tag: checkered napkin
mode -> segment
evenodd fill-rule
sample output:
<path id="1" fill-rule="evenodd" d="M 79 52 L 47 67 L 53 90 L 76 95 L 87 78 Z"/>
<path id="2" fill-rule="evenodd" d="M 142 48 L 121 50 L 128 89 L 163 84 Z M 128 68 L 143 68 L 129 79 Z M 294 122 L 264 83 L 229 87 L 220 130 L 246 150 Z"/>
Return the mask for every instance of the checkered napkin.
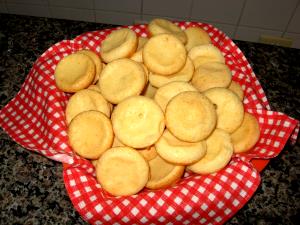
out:
<path id="1" fill-rule="evenodd" d="M 268 159 L 277 156 L 289 139 L 295 143 L 299 129 L 298 121 L 282 113 L 271 111 L 269 104 L 262 88 L 245 57 L 238 47 L 223 33 L 210 25 L 201 23 L 181 22 L 176 24 L 183 29 L 192 26 L 198 26 L 204 28 L 209 34 L 214 45 L 222 51 L 233 74 L 233 79 L 241 84 L 245 93 L 245 110 L 256 116 L 259 122 L 261 133 L 260 140 L 252 150 L 248 153 L 234 155 L 228 166 L 217 173 L 203 176 L 193 174 L 187 172 L 182 180 L 174 186 L 166 189 L 154 191 L 144 189 L 141 193 L 127 197 L 113 197 L 107 194 L 96 181 L 94 168 L 89 161 L 74 154 L 68 143 L 67 130 L 64 112 L 69 95 L 59 91 L 55 85 L 53 74 L 57 63 L 64 57 L 80 49 L 90 49 L 100 54 L 100 42 L 114 29 L 84 33 L 73 40 L 64 40 L 51 47 L 35 62 L 17 96 L 0 111 L 0 123 L 3 129 L 18 143 L 27 149 L 35 151 L 51 159 L 65 163 L 63 175 L 66 189 L 74 206 L 87 222 L 94 224 L 222 224 L 231 217 L 246 203 L 256 190 L 260 182 L 260 175 L 252 165 L 250 160 L 254 158 Z M 128 27 L 133 30 L 140 36 L 148 36 L 145 25 L 137 25 Z"/>

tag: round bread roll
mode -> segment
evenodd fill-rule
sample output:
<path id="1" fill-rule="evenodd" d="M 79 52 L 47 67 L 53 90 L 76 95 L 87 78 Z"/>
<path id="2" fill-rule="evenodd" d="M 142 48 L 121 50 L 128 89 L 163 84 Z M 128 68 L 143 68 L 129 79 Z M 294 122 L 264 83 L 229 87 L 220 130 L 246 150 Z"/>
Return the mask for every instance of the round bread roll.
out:
<path id="1" fill-rule="evenodd" d="M 154 145 L 141 149 L 135 149 L 141 154 L 142 154 L 143 157 L 148 161 L 156 157 L 157 153 L 157 152 Z M 112 146 L 112 147 L 116 147 L 127 146 L 125 145 L 124 145 L 115 135 L 114 140 Z"/>
<path id="2" fill-rule="evenodd" d="M 60 61 L 56 66 L 54 75 L 56 84 L 61 91 L 73 93 L 86 88 L 93 82 L 95 75 L 95 65 L 91 58 L 84 54 L 74 53 L 67 56 Z"/>
<path id="3" fill-rule="evenodd" d="M 149 81 L 154 87 L 158 87 L 158 88 L 164 85 L 173 81 L 183 81 L 187 82 L 191 80 L 194 73 L 194 66 L 191 60 L 187 56 L 186 62 L 183 68 L 178 72 L 174 74 L 167 76 L 151 73 L 149 75 Z"/>
<path id="4" fill-rule="evenodd" d="M 260 130 L 258 122 L 256 118 L 252 115 L 246 112 L 245 112 L 243 121 L 240 127 L 231 134 L 231 138 L 233 145 L 234 151 L 235 153 L 239 153 L 248 151 L 255 146 L 255 145 L 259 139 L 260 135 Z"/>
<path id="5" fill-rule="evenodd" d="M 81 50 L 76 53 L 84 54 L 90 57 L 93 61 L 95 65 L 95 75 L 93 83 L 95 84 L 98 80 L 101 72 L 102 70 L 102 62 L 99 56 L 94 52 L 90 50 L 84 49 L 85 50 Z"/>
<path id="6" fill-rule="evenodd" d="M 148 82 L 142 93 L 142 95 L 153 99 L 157 90 L 158 89 L 154 87 L 149 83 L 151 82 Z"/>
<path id="7" fill-rule="evenodd" d="M 217 60 L 215 61 L 214 60 L 213 58 L 202 56 L 200 56 L 198 57 L 193 60 L 193 64 L 196 70 L 200 65 L 205 64 L 207 64 L 212 62 L 219 62 Z M 221 63 L 220 61 L 219 63 Z"/>
<path id="8" fill-rule="evenodd" d="M 189 83 L 181 81 L 173 81 L 175 82 L 171 82 L 163 86 L 158 89 L 157 90 L 155 94 L 154 99 L 158 104 L 165 113 L 166 106 L 173 97 L 182 92 L 187 91 L 197 91 L 197 89 Z"/>
<path id="9" fill-rule="evenodd" d="M 212 62 L 216 62 L 225 63 L 225 59 L 221 51 L 216 47 L 212 44 L 207 44 L 203 45 L 199 45 L 192 48 L 188 53 L 188 55 L 193 62 L 195 67 L 196 68 L 203 63 Z"/>
<path id="10" fill-rule="evenodd" d="M 93 84 L 94 85 L 90 85 L 87 89 L 99 92 L 100 93 L 101 93 L 100 88 L 98 86 Z"/>
<path id="11" fill-rule="evenodd" d="M 148 162 L 149 163 L 150 171 L 150 178 L 145 186 L 150 189 L 157 189 L 166 188 L 171 186 L 177 182 L 182 176 L 184 172 L 185 168 L 184 166 L 180 165 L 176 165 L 169 163 L 161 158 L 158 154 L 156 157 Z"/>
<path id="12" fill-rule="evenodd" d="M 244 97 L 244 92 L 241 86 L 238 82 L 232 80 L 230 85 L 229 85 L 228 89 L 234 92 L 239 97 L 242 102 Z"/>
<path id="13" fill-rule="evenodd" d="M 148 161 L 156 157 L 157 153 L 154 145 L 152 146 L 151 146 L 141 149 L 135 149 L 141 154 L 142 154 L 143 157 Z M 124 145 L 115 135 L 113 142 L 112 147 L 118 147 L 127 146 L 125 145 Z"/>
<path id="14" fill-rule="evenodd" d="M 140 150 L 139 148 L 138 151 L 147 161 L 149 161 L 153 159 L 157 156 L 157 152 L 155 146 L 151 146 L 149 147 L 148 147 L 144 149 Z"/>
<path id="15" fill-rule="evenodd" d="M 92 165 L 95 167 L 96 167 L 98 160 L 99 159 L 93 159 L 95 160 L 91 160 Z"/>
<path id="16" fill-rule="evenodd" d="M 101 93 L 101 91 L 98 85 L 94 84 L 95 85 L 90 85 L 87 89 L 96 91 L 100 93 Z M 107 102 L 107 104 L 108 104 L 110 108 L 110 112 L 112 112 L 113 108 L 113 105 L 111 103 Z"/>
<path id="17" fill-rule="evenodd" d="M 112 126 L 110 119 L 101 112 L 92 110 L 83 112 L 74 117 L 69 126 L 68 131 L 69 142 L 73 150 L 79 155 L 85 158 L 90 159 L 98 159 L 102 153 L 112 146 L 114 136 Z"/>
<path id="18" fill-rule="evenodd" d="M 142 63 L 143 61 L 142 52 L 144 51 L 140 50 L 136 52 L 129 58 L 137 62 Z"/>
<path id="19" fill-rule="evenodd" d="M 210 63 L 201 64 L 195 71 L 191 82 L 193 86 L 194 86 L 201 92 L 202 92 L 214 87 L 227 87 L 230 85 L 232 76 L 231 72 L 227 65 L 217 62 L 208 62 Z"/>
<path id="20" fill-rule="evenodd" d="M 107 64 L 103 70 L 99 79 L 98 85 L 100 89 L 103 96 L 110 102 L 114 104 L 117 104 L 126 98 L 131 96 L 135 96 L 140 94 L 144 88 L 146 82 L 145 79 L 146 77 L 144 68 L 141 64 L 129 59 L 119 59 Z"/>
<path id="21" fill-rule="evenodd" d="M 235 131 L 242 123 L 244 115 L 244 111 L 243 104 L 237 95 L 233 92 L 228 89 L 224 88 L 212 88 L 204 92 L 204 95 L 207 96 L 216 107 L 216 111 L 218 116 L 217 127 L 218 128 L 222 129 L 229 133 L 231 133 Z"/>
<path id="22" fill-rule="evenodd" d="M 148 40 L 148 38 L 144 37 L 138 37 L 138 46 L 136 52 L 132 55 L 130 59 L 134 60 L 134 61 L 142 63 L 143 61 L 142 54 L 144 45 L 145 45 Z"/>
<path id="23" fill-rule="evenodd" d="M 112 31 L 105 39 L 101 44 L 100 49 L 101 47 L 101 56 L 104 62 L 108 63 L 113 61 L 114 60 L 123 58 L 127 58 L 134 54 L 137 48 L 138 44 L 138 39 L 135 32 L 130 29 L 126 28 L 120 28 L 122 29 Z"/>
<path id="24" fill-rule="evenodd" d="M 129 147 L 114 147 L 116 148 L 111 148 L 105 152 L 97 162 L 96 173 L 96 177 L 102 188 L 111 194 L 115 196 L 127 196 L 135 194 L 142 190 L 146 184 L 149 178 L 149 167 L 147 161 L 136 150 Z"/>
<path id="25" fill-rule="evenodd" d="M 155 144 L 156 149 L 158 154 L 165 160 L 171 163 L 173 163 L 177 165 L 188 165 L 194 163 L 198 161 L 205 155 L 206 151 L 206 143 L 205 141 L 195 142 L 188 142 L 182 141 L 173 136 L 166 128 L 163 134 L 160 138 Z"/>
<path id="26" fill-rule="evenodd" d="M 153 37 L 148 40 L 143 49 L 143 59 L 144 63 L 149 70 L 154 73 L 162 75 L 170 75 L 175 73 L 181 70 L 185 64 L 187 55 L 184 45 L 180 42 L 177 38 L 170 34 L 161 34 Z"/>
<path id="27" fill-rule="evenodd" d="M 190 142 L 198 142 L 206 138 L 211 134 L 214 129 L 216 125 L 217 119 L 217 115 L 214 106 L 209 99 L 202 94 L 198 92 L 192 91 L 187 91 L 179 94 L 172 98 L 166 108 L 165 116 L 166 118 L 166 126 L 171 133 L 180 140 Z"/>
<path id="28" fill-rule="evenodd" d="M 137 51 L 141 50 L 149 39 L 146 37 L 140 37 L 142 36 L 138 37 L 138 43 L 137 50 L 135 51 Z"/>
<path id="29" fill-rule="evenodd" d="M 124 145 L 115 135 L 114 138 L 113 142 L 112 147 L 118 147 L 127 146 L 125 145 Z"/>
<path id="30" fill-rule="evenodd" d="M 215 129 L 215 131 L 210 135 L 206 141 L 207 147 L 207 151 L 204 157 L 197 162 L 193 164 L 188 166 L 187 169 L 195 173 L 200 174 L 210 174 L 218 171 L 222 169 L 228 164 L 231 159 L 233 152 L 233 147 L 231 141 L 230 135 L 225 131 L 220 129 Z"/>
<path id="31" fill-rule="evenodd" d="M 108 118 L 110 117 L 111 109 L 109 104 L 105 99 L 99 92 L 92 90 L 88 89 L 84 89 L 79 91 L 73 95 L 72 95 L 67 104 L 65 113 L 66 115 L 66 120 L 67 124 L 70 124 L 71 120 L 77 115 L 82 112 L 87 111 L 94 110 L 99 111 L 105 114 Z"/>
<path id="32" fill-rule="evenodd" d="M 156 19 L 151 20 L 148 26 L 148 30 L 151 36 L 154 36 L 160 34 L 171 34 L 175 36 L 177 38 L 184 44 L 187 42 L 187 38 L 185 33 L 176 25 L 170 21 L 165 19 L 158 18 Z"/>
<path id="33" fill-rule="evenodd" d="M 144 89 L 145 87 L 148 83 L 149 79 L 149 71 L 146 66 L 142 63 L 139 64 L 143 67 L 144 71 L 145 78 L 145 82 Z"/>
<path id="34" fill-rule="evenodd" d="M 185 30 L 184 31 L 187 37 L 187 42 L 185 46 L 188 52 L 191 48 L 192 48 L 196 46 L 206 44 L 210 44 L 211 42 L 211 41 L 210 37 L 206 31 L 199 27 L 190 27 Z"/>
<path id="35" fill-rule="evenodd" d="M 102 68 L 103 70 L 106 65 L 106 63 L 102 62 Z"/>
<path id="36" fill-rule="evenodd" d="M 164 115 L 162 111 L 155 101 L 147 97 L 141 96 L 133 96 L 135 97 L 130 97 L 119 103 L 115 108 L 112 114 L 112 121 L 113 127 L 115 134 L 120 141 L 126 145 L 135 148 L 144 148 L 152 145 L 156 142 L 163 132 L 165 126 Z"/>

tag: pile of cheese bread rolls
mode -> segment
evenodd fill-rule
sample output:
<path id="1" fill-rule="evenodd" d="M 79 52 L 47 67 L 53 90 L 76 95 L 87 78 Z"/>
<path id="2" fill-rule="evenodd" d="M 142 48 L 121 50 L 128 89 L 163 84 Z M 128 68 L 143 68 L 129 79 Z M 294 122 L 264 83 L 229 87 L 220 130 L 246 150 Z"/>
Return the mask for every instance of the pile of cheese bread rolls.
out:
<path id="1" fill-rule="evenodd" d="M 199 174 L 210 174 L 223 169 L 229 162 L 233 154 L 247 151 L 255 145 L 259 138 L 260 132 L 257 120 L 254 116 L 244 111 L 243 102 L 244 93 L 242 87 L 232 79 L 232 75 L 220 50 L 211 43 L 210 36 L 201 27 L 190 27 L 184 30 L 166 19 L 154 19 L 147 26 L 150 37 L 138 37 L 135 32 L 127 28 L 114 29 L 100 44 L 100 56 L 91 50 L 83 49 L 67 56 L 58 63 L 54 74 L 57 87 L 64 92 L 73 93 L 68 102 L 65 113 L 68 130 L 69 144 L 78 155 L 92 161 L 95 166 L 97 180 L 105 191 L 115 196 L 125 196 L 135 194 L 144 188 L 159 189 L 168 187 L 180 180 L 186 170 Z"/>

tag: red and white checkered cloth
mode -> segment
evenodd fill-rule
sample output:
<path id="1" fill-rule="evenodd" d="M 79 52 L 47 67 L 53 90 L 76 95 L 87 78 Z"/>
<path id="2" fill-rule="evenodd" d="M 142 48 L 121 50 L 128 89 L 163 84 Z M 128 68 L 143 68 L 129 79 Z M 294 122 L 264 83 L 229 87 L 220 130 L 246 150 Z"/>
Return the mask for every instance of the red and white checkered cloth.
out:
<path id="1" fill-rule="evenodd" d="M 198 26 L 204 28 L 210 36 L 214 45 L 218 47 L 223 53 L 227 64 L 233 72 L 233 79 L 241 84 L 245 93 L 245 110 L 256 116 L 259 122 L 261 133 L 260 140 L 250 152 L 234 156 L 226 168 L 214 174 L 203 176 L 187 173 L 179 183 L 170 188 L 156 191 L 144 190 L 139 194 L 126 197 L 112 197 L 106 194 L 96 180 L 94 168 L 89 161 L 74 154 L 68 143 L 67 130 L 64 112 L 69 95 L 58 90 L 55 83 L 53 74 L 57 63 L 64 57 L 80 49 L 90 49 L 100 54 L 100 42 L 114 29 L 84 33 L 73 40 L 64 40 L 51 47 L 35 62 L 20 91 L 0 112 L 0 125 L 15 141 L 27 149 L 35 151 L 49 158 L 66 164 L 63 175 L 66 189 L 74 206 L 87 222 L 94 224 L 222 224 L 231 217 L 246 203 L 256 190 L 260 182 L 260 176 L 249 160 L 253 158 L 269 159 L 278 155 L 288 140 L 295 142 L 299 131 L 299 125 L 298 121 L 282 113 L 271 111 L 268 101 L 262 88 L 245 57 L 238 47 L 223 33 L 212 26 L 207 24 L 190 22 L 180 22 L 176 24 L 183 29 L 192 26 Z M 146 25 L 128 26 L 140 36 L 148 36 Z"/>

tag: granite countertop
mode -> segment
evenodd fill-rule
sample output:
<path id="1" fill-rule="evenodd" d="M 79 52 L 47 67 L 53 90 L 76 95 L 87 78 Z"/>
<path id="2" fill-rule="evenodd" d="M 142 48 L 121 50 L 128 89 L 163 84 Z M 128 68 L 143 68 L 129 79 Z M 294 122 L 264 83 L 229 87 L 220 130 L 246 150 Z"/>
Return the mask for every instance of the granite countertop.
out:
<path id="1" fill-rule="evenodd" d="M 1 128 L 0 131 L 0 224 L 86 224 L 73 207 L 65 189 L 62 176 L 62 164 L 53 161 L 23 148 L 12 140 Z M 0 14 L 0 108 L 6 104 L 16 95 L 35 60 L 47 49 L 55 43 L 65 39 L 71 39 L 83 32 L 113 27 L 111 25 L 32 17 Z M 300 165 L 300 159 L 299 155 L 300 145 L 299 140 L 295 146 L 286 145 L 281 154 L 272 160 L 261 174 L 262 181 L 257 191 L 251 199 L 227 224 L 298 224 L 300 208 L 300 177 L 299 173 Z M 251 64 L 266 93 L 273 110 L 283 112 L 299 120 L 300 116 L 300 91 L 298 87 L 300 80 L 300 50 L 239 41 L 235 41 Z"/>

